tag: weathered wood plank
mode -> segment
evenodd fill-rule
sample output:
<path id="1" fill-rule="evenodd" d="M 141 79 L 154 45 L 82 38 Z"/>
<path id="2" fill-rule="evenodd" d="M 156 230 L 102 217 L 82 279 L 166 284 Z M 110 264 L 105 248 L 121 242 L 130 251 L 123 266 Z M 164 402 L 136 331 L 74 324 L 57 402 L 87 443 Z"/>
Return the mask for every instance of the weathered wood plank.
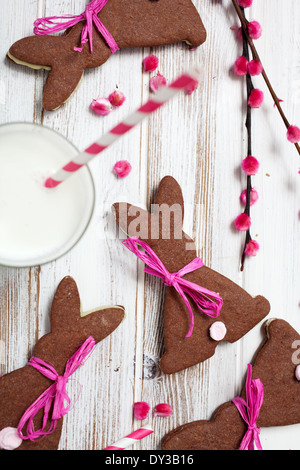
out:
<path id="1" fill-rule="evenodd" d="M 243 100 L 245 96 L 243 80 L 235 78 L 230 69 L 241 49 L 230 28 L 237 20 L 230 1 L 194 0 L 208 32 L 207 42 L 195 52 L 178 45 L 154 49 L 160 60 L 159 70 L 170 80 L 189 67 L 198 66 L 201 71 L 200 88 L 191 96 L 180 95 L 90 164 L 96 187 L 96 201 L 93 219 L 85 235 L 71 251 L 57 261 L 32 269 L 0 269 L 0 374 L 24 365 L 37 339 L 50 329 L 49 312 L 55 289 L 63 276 L 72 275 L 78 284 L 84 311 L 110 304 L 125 305 L 126 318 L 117 331 L 103 341 L 70 385 L 71 395 L 76 397 L 79 383 L 82 391 L 75 407 L 65 420 L 60 449 L 101 449 L 140 425 L 132 417 L 133 401 L 147 400 L 153 408 L 158 402 L 170 402 L 175 409 L 172 418 L 149 418 L 155 429 L 155 434 L 133 448 L 140 449 L 160 448 L 161 437 L 175 426 L 192 420 L 209 418 L 217 406 L 239 393 L 247 365 L 263 337 L 259 325 L 235 345 L 221 344 L 214 357 L 203 364 L 169 377 L 162 375 L 157 367 L 163 351 L 163 310 L 164 288 L 158 280 L 144 275 L 143 268 L 122 245 L 113 222 L 110 209 L 112 203 L 122 200 L 145 206 L 149 205 L 160 179 L 167 174 L 174 176 L 182 186 L 185 200 L 185 231 L 195 237 L 199 253 L 206 264 L 234 280 L 254 295 L 261 293 L 270 300 L 272 308 L 270 315 L 284 318 L 300 331 L 298 287 L 300 278 L 299 265 L 299 195 L 298 176 L 299 160 L 294 148 L 286 142 L 284 127 L 261 78 L 255 78 L 255 84 L 265 91 L 265 106 L 253 113 L 253 137 L 254 151 L 261 163 L 260 173 L 252 180 L 260 195 L 259 201 L 252 209 L 253 235 L 261 245 L 261 251 L 255 259 L 248 260 L 243 274 L 238 270 L 243 236 L 232 228 L 232 221 L 242 209 L 238 197 L 246 183 L 239 166 L 246 150 Z M 42 89 L 47 73 L 34 71 L 3 61 L 1 65 L 0 123 L 19 121 L 38 122 L 59 131 L 81 150 L 148 99 L 149 75 L 141 73 L 142 58 L 151 51 L 137 49 L 118 52 L 100 69 L 87 71 L 81 86 L 69 102 L 57 111 L 44 113 L 41 106 Z M 253 3 L 248 16 L 261 22 L 264 32 L 257 44 L 263 62 L 291 122 L 299 123 L 299 85 L 300 81 L 298 31 L 300 9 L 296 0 L 290 0 L 289 9 L 279 0 Z M 32 23 L 36 17 L 82 11 L 77 1 L 42 0 L 5 2 L 1 0 L 4 13 L 0 19 L 4 39 L 0 45 L 2 58 L 15 40 L 32 33 Z M 299 448 L 300 425 L 285 428 L 262 430 L 263 448 Z M 128 97 L 123 107 L 104 118 L 92 114 L 88 106 L 93 98 L 108 95 L 117 85 Z M 117 179 L 112 172 L 113 164 L 120 159 L 130 160 L 133 170 L 125 180 Z"/>

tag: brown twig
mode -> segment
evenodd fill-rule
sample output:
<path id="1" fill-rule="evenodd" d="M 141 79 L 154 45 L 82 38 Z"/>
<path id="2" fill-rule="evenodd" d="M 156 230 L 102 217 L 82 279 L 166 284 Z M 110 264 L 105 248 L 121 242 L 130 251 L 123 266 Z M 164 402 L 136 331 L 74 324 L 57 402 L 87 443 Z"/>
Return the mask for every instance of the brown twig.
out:
<path id="1" fill-rule="evenodd" d="M 252 155 L 252 109 L 248 102 L 250 94 L 254 87 L 252 81 L 252 79 L 249 73 L 246 74 L 247 96 L 247 112 L 245 125 L 247 130 L 247 155 Z M 251 176 L 249 174 L 247 177 L 246 202 L 244 213 L 250 217 L 250 206 L 252 186 Z M 241 259 L 241 271 L 245 270 L 244 269 L 244 264 L 246 255 L 245 253 L 246 247 L 248 243 L 251 239 L 250 228 L 249 228 L 246 233 L 245 243 Z M 246 35 L 242 30 L 243 42 L 243 55 L 249 62 L 249 47 Z M 242 13 L 244 18 L 244 9 L 242 9 Z"/>
<path id="2" fill-rule="evenodd" d="M 242 9 L 238 4 L 237 0 L 232 0 L 233 5 L 240 20 L 243 32 L 247 40 L 249 46 L 251 50 L 252 54 L 254 60 L 258 60 L 262 64 L 261 60 L 252 40 L 249 35 L 248 30 L 248 22 L 243 13 Z M 280 101 L 274 90 L 266 73 L 263 67 L 262 75 L 269 91 L 279 112 L 282 119 L 287 129 L 290 127 L 290 124 L 284 113 L 284 112 L 280 104 Z M 297 150 L 300 156 L 300 147 L 298 143 L 294 143 Z"/>

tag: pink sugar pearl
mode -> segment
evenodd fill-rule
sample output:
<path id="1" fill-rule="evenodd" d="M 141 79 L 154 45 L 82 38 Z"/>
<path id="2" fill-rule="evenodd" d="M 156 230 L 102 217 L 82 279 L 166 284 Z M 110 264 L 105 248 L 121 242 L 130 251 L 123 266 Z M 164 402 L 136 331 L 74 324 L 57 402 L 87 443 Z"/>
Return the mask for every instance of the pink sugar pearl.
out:
<path id="1" fill-rule="evenodd" d="M 23 440 L 19 436 L 18 431 L 16 428 L 10 427 L 6 427 L 0 431 L 0 449 L 7 450 L 14 450 L 19 447 L 22 443 Z"/>
<path id="2" fill-rule="evenodd" d="M 216 321 L 211 325 L 209 329 L 209 333 L 211 338 L 216 341 L 220 341 L 223 340 L 226 335 L 227 331 L 227 329 L 224 323 L 219 321 Z"/>

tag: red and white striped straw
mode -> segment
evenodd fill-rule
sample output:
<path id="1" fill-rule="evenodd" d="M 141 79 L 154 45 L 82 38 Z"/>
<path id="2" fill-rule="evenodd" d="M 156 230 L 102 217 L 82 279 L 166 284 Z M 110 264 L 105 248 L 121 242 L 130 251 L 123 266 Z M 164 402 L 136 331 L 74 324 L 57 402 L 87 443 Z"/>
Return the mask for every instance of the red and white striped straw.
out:
<path id="1" fill-rule="evenodd" d="M 160 88 L 157 93 L 138 109 L 124 120 L 79 154 L 71 161 L 53 175 L 47 178 L 44 184 L 47 188 L 54 188 L 64 181 L 92 159 L 110 146 L 114 142 L 133 128 L 143 120 L 166 103 L 178 93 L 192 85 L 198 83 L 198 72 L 184 73 L 168 86 Z"/>
<path id="2" fill-rule="evenodd" d="M 123 450 L 128 447 L 134 444 L 144 438 L 153 433 L 153 428 L 149 425 L 147 425 L 143 427 L 138 429 L 125 437 L 121 439 L 112 445 L 102 450 Z"/>

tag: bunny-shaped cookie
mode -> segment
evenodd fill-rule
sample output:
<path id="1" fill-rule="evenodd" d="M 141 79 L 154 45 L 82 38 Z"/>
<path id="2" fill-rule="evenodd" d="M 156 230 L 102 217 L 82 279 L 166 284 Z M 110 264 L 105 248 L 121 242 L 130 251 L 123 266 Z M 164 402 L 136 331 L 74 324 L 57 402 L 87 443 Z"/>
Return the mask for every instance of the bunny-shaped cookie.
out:
<path id="1" fill-rule="evenodd" d="M 266 337 L 254 360 L 252 372 L 252 379 L 260 379 L 263 385 L 263 401 L 257 421 L 257 428 L 290 425 L 300 423 L 300 408 L 299 404 L 300 382 L 300 377 L 297 373 L 297 369 L 300 363 L 299 356 L 300 336 L 286 321 L 279 319 L 271 319 L 265 323 Z M 220 406 L 209 421 L 203 420 L 192 422 L 179 427 L 170 432 L 163 438 L 162 445 L 163 450 L 236 450 L 240 448 L 240 444 L 247 429 L 247 425 L 243 420 L 237 408 L 233 402 L 227 402 Z M 244 389 L 241 395 L 245 394 Z"/>
<path id="2" fill-rule="evenodd" d="M 182 298 L 173 287 L 167 287 L 164 312 L 164 333 L 165 353 L 160 362 L 161 370 L 167 374 L 174 373 L 206 360 L 213 355 L 216 347 L 220 341 L 235 342 L 243 336 L 268 314 L 270 309 L 269 303 L 262 295 L 254 298 L 239 286 L 227 278 L 206 266 L 204 266 L 184 276 L 184 278 L 215 293 L 219 293 L 223 300 L 223 304 L 219 317 L 214 319 L 202 313 L 191 303 L 195 322 L 193 332 L 190 337 L 186 337 L 189 326 L 189 317 L 186 306 Z M 161 180 L 155 199 L 154 210 L 152 214 L 144 210 L 126 203 L 117 203 L 113 206 L 117 223 L 129 237 L 137 236 L 149 245 L 170 273 L 176 273 L 182 268 L 196 258 L 196 251 L 194 242 L 182 230 L 184 206 L 182 193 L 179 185 L 173 177 L 167 176 Z M 223 338 L 216 337 L 212 332 L 220 326 L 223 327 Z"/>
<path id="3" fill-rule="evenodd" d="M 206 40 L 206 32 L 200 17 L 191 0 L 109 0 L 97 16 L 113 37 L 119 48 L 147 47 L 165 45 L 185 41 L 194 48 L 200 45 Z M 93 50 L 92 54 L 88 43 L 84 45 L 82 52 L 74 51 L 74 47 L 80 45 L 80 39 L 83 26 L 82 21 L 70 29 L 62 36 L 53 36 L 49 35 L 33 36 L 22 39 L 13 44 L 8 52 L 8 57 L 16 63 L 38 69 L 42 68 L 50 70 L 43 94 L 43 105 L 45 109 L 52 110 L 57 108 L 67 101 L 78 85 L 85 69 L 98 67 L 105 63 L 111 54 L 111 50 L 103 38 L 93 25 Z"/>
<path id="4" fill-rule="evenodd" d="M 114 306 L 96 310 L 87 314 L 81 314 L 80 299 L 76 283 L 71 277 L 67 276 L 60 282 L 53 300 L 51 311 L 51 332 L 42 337 L 37 343 L 32 355 L 52 365 L 60 376 L 64 373 L 66 363 L 91 335 L 97 344 L 115 330 L 124 318 L 124 308 L 120 306 Z M 8 428 L 17 428 L 23 414 L 29 407 L 52 383 L 52 382 L 29 364 L 22 368 L 9 373 L 0 378 L 0 432 Z M 43 439 L 35 441 L 23 440 L 17 450 L 54 450 L 58 448 L 61 432 L 63 419 L 59 419 L 56 428 L 52 434 L 46 435 Z M 41 426 L 42 415 L 39 411 L 34 422 L 36 429 Z"/>

